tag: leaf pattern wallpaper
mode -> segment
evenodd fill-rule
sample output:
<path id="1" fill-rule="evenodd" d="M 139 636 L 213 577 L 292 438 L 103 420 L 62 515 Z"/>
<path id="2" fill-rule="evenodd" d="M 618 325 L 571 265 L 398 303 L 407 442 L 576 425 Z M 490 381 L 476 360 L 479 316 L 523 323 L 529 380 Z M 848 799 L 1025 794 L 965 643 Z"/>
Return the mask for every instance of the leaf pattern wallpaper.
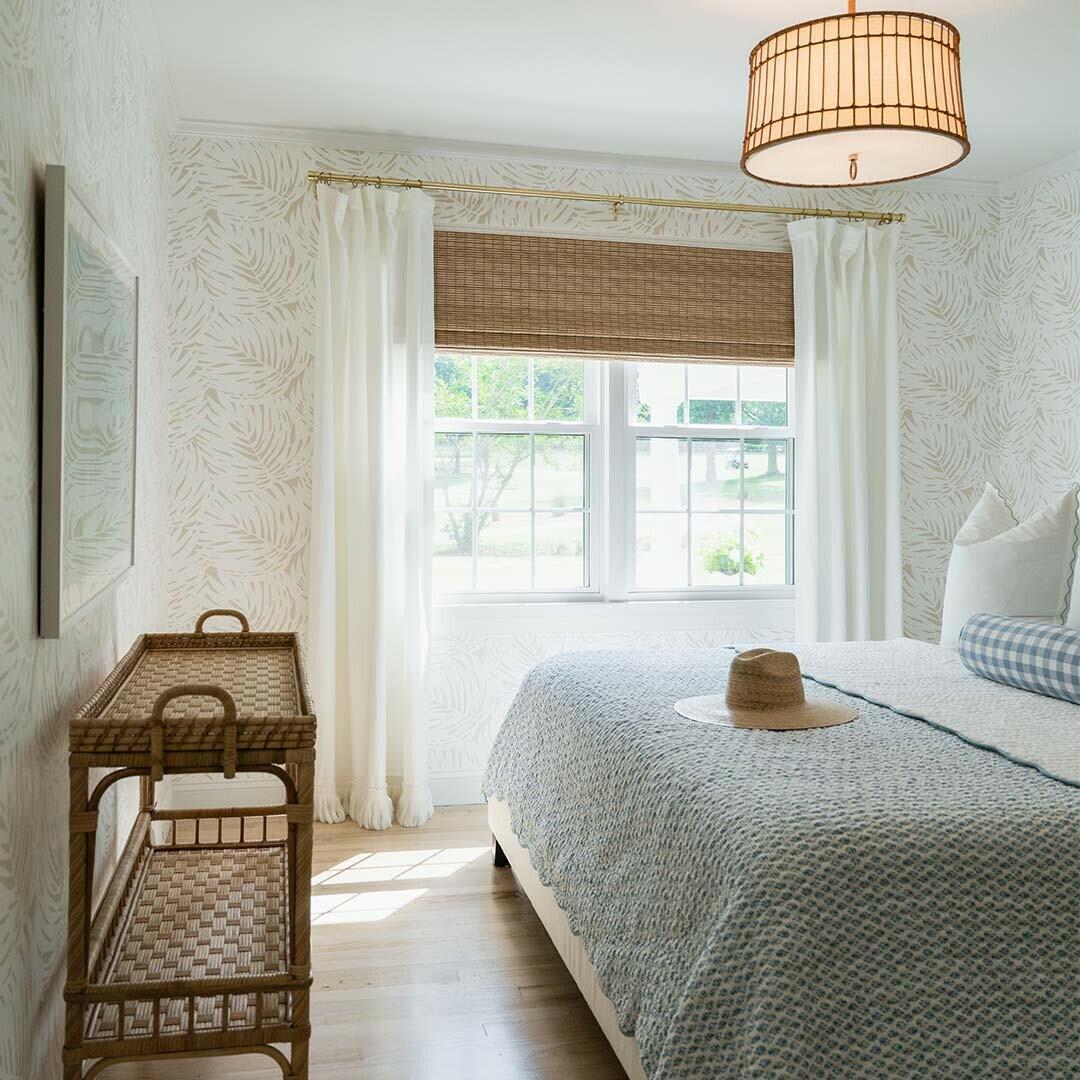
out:
<path id="1" fill-rule="evenodd" d="M 201 609 L 223 602 L 247 608 L 259 626 L 304 626 L 305 610 L 316 229 L 316 203 L 304 179 L 308 168 L 522 186 L 614 191 L 732 201 L 815 202 L 816 193 L 771 190 L 741 176 L 699 176 L 532 161 L 365 151 L 263 139 L 179 134 L 172 142 L 170 347 L 172 388 L 169 425 L 173 470 L 170 517 L 170 617 L 177 628 L 189 625 Z M 1066 348 L 1039 357 L 1036 374 L 1018 375 L 1017 348 L 1041 354 L 1032 325 L 1038 319 L 1050 336 L 1074 322 L 1076 241 L 1061 224 L 1067 182 L 1037 196 L 1004 198 L 991 191 L 928 184 L 820 195 L 833 205 L 902 207 L 910 217 L 901 234 L 900 301 L 904 577 L 908 635 L 933 640 L 938 632 L 944 575 L 953 537 L 987 477 L 1015 489 L 1026 483 L 1004 459 L 1013 438 L 1050 475 L 1051 470 L 1008 395 L 1019 377 L 1035 431 L 1042 425 L 1040 409 L 1056 409 L 1068 428 L 1068 409 L 1054 382 L 1068 382 L 1077 357 Z M 434 775 L 473 774 L 481 769 L 494 732 L 524 671 L 554 651 L 615 644 L 656 644 L 654 634 L 575 633 L 569 624 L 563 632 L 442 633 L 435 641 L 430 765 Z M 787 246 L 783 219 L 646 208 L 625 212 L 614 222 L 607 207 L 476 195 L 437 195 L 437 226 L 775 248 Z M 1057 234 L 1063 253 L 1037 309 L 1012 297 L 1041 257 L 1029 239 L 1037 223 Z M 791 627 L 753 623 L 698 633 L 702 642 L 783 638 Z M 1059 451 L 1058 475 L 1075 472 L 1080 433 L 1073 421 L 1069 454 Z M 1029 220 L 1019 221 L 1021 204 L 1030 205 Z"/>
<path id="2" fill-rule="evenodd" d="M 0 517 L 0 856 L 0 1078 L 59 1077 L 62 1045 L 67 863 L 67 719 L 141 631 L 164 626 L 164 543 L 167 468 L 165 307 L 167 127 L 157 72 L 150 67 L 143 31 L 132 0 L 1 0 L 0 5 L 0 491 L 5 511 Z M 39 315 L 39 252 L 45 165 L 65 164 L 70 178 L 141 276 L 138 460 L 137 569 L 117 591 L 99 603 L 58 641 L 37 639 Z M 130 780 L 103 807 L 98 852 L 100 869 L 114 856 L 133 809 L 136 793 Z"/>
<path id="3" fill-rule="evenodd" d="M 997 480 L 1015 512 L 1028 516 L 1080 478 L 1080 169 L 1024 187 L 1002 198 L 1000 256 L 1002 300 L 1002 361 L 998 383 L 1000 438 Z"/>

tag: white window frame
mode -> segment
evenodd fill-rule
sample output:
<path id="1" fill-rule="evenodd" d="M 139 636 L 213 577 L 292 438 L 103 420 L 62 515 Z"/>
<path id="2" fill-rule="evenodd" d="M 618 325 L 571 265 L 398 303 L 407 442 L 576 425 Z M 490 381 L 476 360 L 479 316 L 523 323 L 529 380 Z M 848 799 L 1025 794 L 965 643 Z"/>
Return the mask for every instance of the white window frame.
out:
<path id="1" fill-rule="evenodd" d="M 442 604 L 495 603 L 522 603 L 603 599 L 600 582 L 606 520 L 604 496 L 603 457 L 600 450 L 604 413 L 603 373 L 599 364 L 585 363 L 584 421 L 572 421 L 519 419 L 515 420 L 483 420 L 477 416 L 476 369 L 474 363 L 472 394 L 473 418 L 435 419 L 436 433 L 532 435 L 585 435 L 585 498 L 584 515 L 585 553 L 589 584 L 578 588 L 554 590 L 532 588 L 508 591 L 476 591 L 453 593 L 435 593 L 435 601 Z M 475 582 L 478 553 L 476 512 L 473 516 L 473 578 Z M 533 368 L 536 357 L 529 355 L 529 414 L 533 414 Z M 535 467 L 532 459 L 530 465 L 531 503 L 535 504 Z M 529 512 L 534 522 L 537 511 L 534 504 Z M 478 355 L 463 350 L 458 355 Z M 445 511 L 445 507 L 435 506 L 436 512 Z M 473 459 L 475 491 L 475 446 Z"/>
<path id="2" fill-rule="evenodd" d="M 742 440 L 767 438 L 787 440 L 787 468 L 793 467 L 795 447 L 794 368 L 786 369 L 788 422 L 785 427 L 693 424 L 653 425 L 631 421 L 636 396 L 631 361 L 582 359 L 585 373 L 585 421 L 485 420 L 478 419 L 474 369 L 472 419 L 435 419 L 435 430 L 441 433 L 548 434 L 583 434 L 586 438 L 586 482 L 585 537 L 589 586 L 567 590 L 476 591 L 434 594 L 439 605 L 512 604 L 575 602 L 676 601 L 778 599 L 794 597 L 794 478 L 789 477 L 784 511 L 787 534 L 786 585 L 687 586 L 668 589 L 639 589 L 634 586 L 636 539 L 636 440 L 640 436 L 693 440 L 714 439 Z M 532 357 L 530 357 L 530 415 L 532 410 Z M 687 516 L 691 513 L 692 496 L 688 493 Z M 741 532 L 746 509 L 739 514 Z M 474 533 L 473 559 L 478 558 Z M 684 416 L 689 417 L 687 392 Z M 692 535 L 688 547 L 688 559 L 692 550 Z"/>
<path id="3" fill-rule="evenodd" d="M 639 437 L 696 440 L 721 439 L 743 441 L 755 439 L 784 439 L 787 444 L 786 462 L 794 463 L 793 368 L 786 369 L 787 415 L 788 423 L 784 426 L 709 425 L 689 422 L 666 425 L 637 423 L 631 419 L 636 394 L 632 376 L 632 361 L 611 363 L 610 379 L 613 394 L 620 398 L 619 410 L 609 413 L 611 431 L 615 433 L 611 476 L 623 476 L 627 505 L 620 508 L 620 518 L 611 518 L 626 523 L 621 530 L 623 541 L 617 553 L 620 563 L 614 567 L 612 586 L 618 597 L 632 600 L 723 599 L 738 597 L 792 597 L 794 589 L 794 481 L 791 475 L 787 485 L 784 510 L 756 510 L 752 512 L 785 516 L 786 545 L 785 584 L 745 585 L 739 572 L 740 584 L 725 587 L 697 586 L 691 585 L 668 589 L 648 589 L 635 587 L 636 519 L 636 441 Z M 689 363 L 684 368 L 684 416 L 689 418 Z M 688 475 L 686 515 L 689 529 L 693 514 L 692 491 Z M 688 568 L 693 556 L 693 534 L 688 532 L 687 558 Z M 746 509 L 742 506 L 738 515 L 741 541 Z M 741 378 L 737 383 L 737 417 L 741 409 Z M 689 470 L 692 455 L 687 453 L 687 466 Z"/>

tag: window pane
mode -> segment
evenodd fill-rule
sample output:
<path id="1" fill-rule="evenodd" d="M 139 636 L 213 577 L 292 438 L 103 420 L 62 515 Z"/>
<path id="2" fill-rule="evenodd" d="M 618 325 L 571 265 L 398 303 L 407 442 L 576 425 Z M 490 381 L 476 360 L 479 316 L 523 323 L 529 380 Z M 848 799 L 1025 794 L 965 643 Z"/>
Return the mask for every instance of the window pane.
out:
<path id="1" fill-rule="evenodd" d="M 535 439 L 535 505 L 539 508 L 576 508 L 585 506 L 585 436 L 537 435 Z"/>
<path id="2" fill-rule="evenodd" d="M 531 504 L 530 477 L 530 436 L 514 434 L 478 434 L 477 439 L 477 506 L 510 508 L 528 510 Z"/>
<path id="3" fill-rule="evenodd" d="M 739 585 L 740 552 L 739 515 L 694 515 L 692 525 L 694 556 L 692 567 L 692 585 L 724 588 Z"/>
<path id="4" fill-rule="evenodd" d="M 685 514 L 662 513 L 658 514 L 637 514 L 636 519 L 636 559 L 635 584 L 638 589 L 659 588 L 678 588 L 687 586 L 687 519 Z"/>
<path id="5" fill-rule="evenodd" d="M 692 480 L 692 507 L 696 510 L 738 509 L 740 504 L 740 474 L 742 470 L 742 460 L 739 440 L 707 440 L 693 439 L 692 444 L 691 476 Z"/>
<path id="6" fill-rule="evenodd" d="M 787 444 L 785 440 L 759 440 L 747 439 L 745 443 L 745 480 L 746 506 L 783 509 L 786 503 Z"/>
<path id="7" fill-rule="evenodd" d="M 546 589 L 565 589 L 580 588 L 588 584 L 585 566 L 584 514 L 538 513 L 535 518 L 535 587 Z"/>
<path id="8" fill-rule="evenodd" d="M 731 425 L 736 424 L 737 386 L 737 369 L 734 365 L 712 364 L 689 364 L 688 369 L 688 388 L 690 403 L 690 423 L 700 424 Z"/>
<path id="9" fill-rule="evenodd" d="M 583 360 L 537 358 L 534 362 L 534 419 L 541 421 L 583 421 L 585 416 L 585 370 Z"/>
<path id="10" fill-rule="evenodd" d="M 478 356 L 476 360 L 478 418 L 492 420 L 523 419 L 528 418 L 528 375 L 529 363 L 527 358 L 516 356 Z"/>
<path id="11" fill-rule="evenodd" d="M 786 514 L 746 514 L 744 526 L 744 585 L 786 584 Z"/>
<path id="12" fill-rule="evenodd" d="M 686 507 L 687 461 L 687 439 L 640 437 L 636 439 L 636 474 L 637 508 L 641 510 L 671 510 Z"/>
<path id="13" fill-rule="evenodd" d="M 787 425 L 786 378 L 786 368 L 749 366 L 740 368 L 742 408 L 742 424 L 747 425 L 766 425 L 783 426 Z"/>
<path id="14" fill-rule="evenodd" d="M 530 585 L 530 513 L 482 513 L 478 515 L 478 536 L 477 588 L 486 591 L 508 591 L 528 589 Z"/>
<path id="15" fill-rule="evenodd" d="M 472 544 L 473 516 L 470 512 L 456 513 L 437 512 L 434 516 L 433 549 L 433 589 L 437 592 L 463 592 L 473 589 L 472 572 Z"/>
<path id="16" fill-rule="evenodd" d="M 472 357 L 456 355 L 438 355 L 435 359 L 434 393 L 435 397 L 435 416 L 442 418 L 472 418 Z"/>
<path id="17" fill-rule="evenodd" d="M 684 406 L 685 376 L 685 365 L 677 363 L 636 363 L 633 367 L 636 373 L 637 390 L 636 405 L 631 406 L 631 423 L 666 425 L 677 424 Z"/>
<path id="18" fill-rule="evenodd" d="M 473 456 L 473 438 L 471 434 L 435 433 L 434 468 L 435 508 L 454 506 L 470 506 L 472 502 Z"/>

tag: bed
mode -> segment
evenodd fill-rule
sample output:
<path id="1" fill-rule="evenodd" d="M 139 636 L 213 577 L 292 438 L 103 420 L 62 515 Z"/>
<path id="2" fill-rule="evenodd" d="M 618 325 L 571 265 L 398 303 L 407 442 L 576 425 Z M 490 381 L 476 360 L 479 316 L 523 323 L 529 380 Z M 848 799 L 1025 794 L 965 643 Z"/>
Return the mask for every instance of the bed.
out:
<path id="1" fill-rule="evenodd" d="M 761 732 L 697 724 L 673 712 L 676 699 L 722 690 L 731 650 L 603 651 L 563 655 L 542 663 L 527 676 L 496 739 L 484 783 L 493 834 L 632 1080 L 756 1077 L 813 1078 L 1076 1076 L 1080 1042 L 1080 707 L 977 679 L 946 649 L 909 641 L 798 648 L 809 698 L 853 701 L 860 714 L 852 724 L 809 732 Z"/>

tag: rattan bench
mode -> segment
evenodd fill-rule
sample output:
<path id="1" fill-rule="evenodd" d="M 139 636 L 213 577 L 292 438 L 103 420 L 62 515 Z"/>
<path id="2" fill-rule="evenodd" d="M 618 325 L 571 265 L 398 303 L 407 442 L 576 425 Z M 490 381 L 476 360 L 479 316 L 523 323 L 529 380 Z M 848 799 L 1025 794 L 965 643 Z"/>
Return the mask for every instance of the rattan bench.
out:
<path id="1" fill-rule="evenodd" d="M 315 723 L 298 638 L 292 633 L 252 633 L 241 613 L 216 609 L 199 617 L 194 634 L 143 634 L 72 721 L 70 732 L 70 862 L 64 1080 L 88 1080 L 118 1061 L 247 1053 L 270 1055 L 288 1079 L 308 1076 L 310 957 L 310 881 Z M 206 810 L 158 810 L 154 787 L 166 774 L 262 772 L 281 780 L 286 798 L 280 805 Z M 95 911 L 92 907 L 95 836 L 101 799 L 116 780 L 140 777 L 140 811 L 121 857 Z M 223 613 L 240 619 L 241 633 L 203 633 L 205 619 Z M 89 769 L 101 767 L 111 770 L 91 789 Z"/>

